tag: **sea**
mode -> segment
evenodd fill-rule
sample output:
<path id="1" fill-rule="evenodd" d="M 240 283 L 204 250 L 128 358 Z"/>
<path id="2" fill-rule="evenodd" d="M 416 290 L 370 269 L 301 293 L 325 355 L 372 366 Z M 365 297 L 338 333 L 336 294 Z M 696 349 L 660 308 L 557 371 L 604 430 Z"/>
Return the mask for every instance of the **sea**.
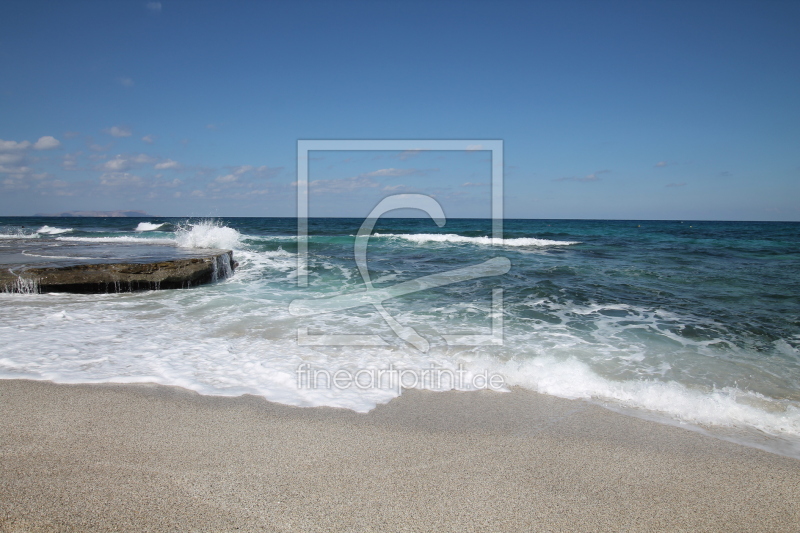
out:
<path id="1" fill-rule="evenodd" d="M 0 378 L 20 378 L 69 383 L 155 383 L 181 387 L 209 395 L 258 395 L 275 402 L 299 406 L 332 406 L 366 412 L 402 393 L 403 387 L 440 390 L 492 388 L 500 392 L 521 388 L 558 397 L 587 400 L 613 410 L 687 428 L 789 456 L 800 457 L 800 223 L 766 222 L 587 220 L 504 220 L 502 239 L 493 240 L 491 219 L 449 219 L 441 228 L 430 219 L 382 218 L 365 226 L 364 219 L 310 218 L 307 238 L 299 239 L 294 218 L 64 218 L 0 217 L 0 240 L 36 239 L 55 255 L 69 243 L 90 242 L 116 247 L 146 244 L 175 247 L 231 249 L 238 266 L 233 275 L 208 285 L 185 289 L 97 294 L 0 293 Z"/>

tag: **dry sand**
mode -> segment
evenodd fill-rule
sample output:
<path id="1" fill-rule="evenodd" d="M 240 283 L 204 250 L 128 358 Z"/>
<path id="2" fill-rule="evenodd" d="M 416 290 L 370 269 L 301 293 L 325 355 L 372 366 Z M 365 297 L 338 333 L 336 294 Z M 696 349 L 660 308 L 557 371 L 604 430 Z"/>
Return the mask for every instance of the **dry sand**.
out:
<path id="1" fill-rule="evenodd" d="M 526 392 L 429 393 L 412 391 L 366 415 L 331 408 L 292 408 L 249 396 L 234 398 L 205 397 L 181 389 L 151 385 L 61 385 L 21 380 L 0 380 L 0 531 L 677 531 L 800 531 L 800 460 L 779 456 L 674 427 L 622 415 L 585 402 L 565 400 Z"/>

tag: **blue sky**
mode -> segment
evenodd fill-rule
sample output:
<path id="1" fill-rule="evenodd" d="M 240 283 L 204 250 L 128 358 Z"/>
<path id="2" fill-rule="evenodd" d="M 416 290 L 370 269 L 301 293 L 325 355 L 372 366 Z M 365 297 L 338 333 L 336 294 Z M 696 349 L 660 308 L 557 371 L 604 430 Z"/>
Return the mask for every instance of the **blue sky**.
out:
<path id="1" fill-rule="evenodd" d="M 5 0 L 0 26 L 0 215 L 25 215 L 76 210 L 141 210 L 160 216 L 294 216 L 297 139 L 500 139 L 504 141 L 505 216 L 513 218 L 800 220 L 800 2 L 673 1 L 655 2 L 399 2 L 51 1 Z M 489 168 L 485 151 L 477 154 L 321 154 L 310 164 L 311 216 L 361 216 L 384 195 L 409 191 L 433 194 L 451 216 L 487 216 Z"/>

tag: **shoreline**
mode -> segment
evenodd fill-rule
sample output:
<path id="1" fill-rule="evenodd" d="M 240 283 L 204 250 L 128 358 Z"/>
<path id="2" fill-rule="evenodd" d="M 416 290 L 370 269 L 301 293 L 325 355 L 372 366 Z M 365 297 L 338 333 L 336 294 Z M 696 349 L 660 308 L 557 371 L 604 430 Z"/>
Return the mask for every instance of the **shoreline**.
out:
<path id="1" fill-rule="evenodd" d="M 793 530 L 800 521 L 800 461 L 673 426 L 621 414 L 583 400 L 568 400 L 523 390 L 508 393 L 404 391 L 402 395 L 366 414 L 330 407 L 291 407 L 248 395 L 236 397 L 204 396 L 185 389 L 151 384 L 56 384 L 52 382 L 0 379 L 0 444 L 0 531 L 158 531 L 170 528 L 216 531 L 306 530 L 521 531 L 536 529 L 596 531 L 641 530 Z"/>

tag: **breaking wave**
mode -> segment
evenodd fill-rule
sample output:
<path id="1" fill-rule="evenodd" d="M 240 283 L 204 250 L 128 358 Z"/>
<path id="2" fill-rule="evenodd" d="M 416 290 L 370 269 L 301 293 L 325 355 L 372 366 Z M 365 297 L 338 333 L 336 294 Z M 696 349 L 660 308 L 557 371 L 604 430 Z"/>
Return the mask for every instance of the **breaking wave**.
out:
<path id="1" fill-rule="evenodd" d="M 475 237 L 471 237 L 454 234 L 379 234 L 375 233 L 373 237 L 386 237 L 402 239 L 421 244 L 430 242 L 443 243 L 490 245 L 494 244 L 492 238 L 487 236 Z M 563 246 L 569 245 L 580 244 L 578 241 L 558 241 L 545 239 L 529 238 L 513 238 L 509 239 L 500 239 L 498 244 L 503 246 L 524 247 Z"/>

